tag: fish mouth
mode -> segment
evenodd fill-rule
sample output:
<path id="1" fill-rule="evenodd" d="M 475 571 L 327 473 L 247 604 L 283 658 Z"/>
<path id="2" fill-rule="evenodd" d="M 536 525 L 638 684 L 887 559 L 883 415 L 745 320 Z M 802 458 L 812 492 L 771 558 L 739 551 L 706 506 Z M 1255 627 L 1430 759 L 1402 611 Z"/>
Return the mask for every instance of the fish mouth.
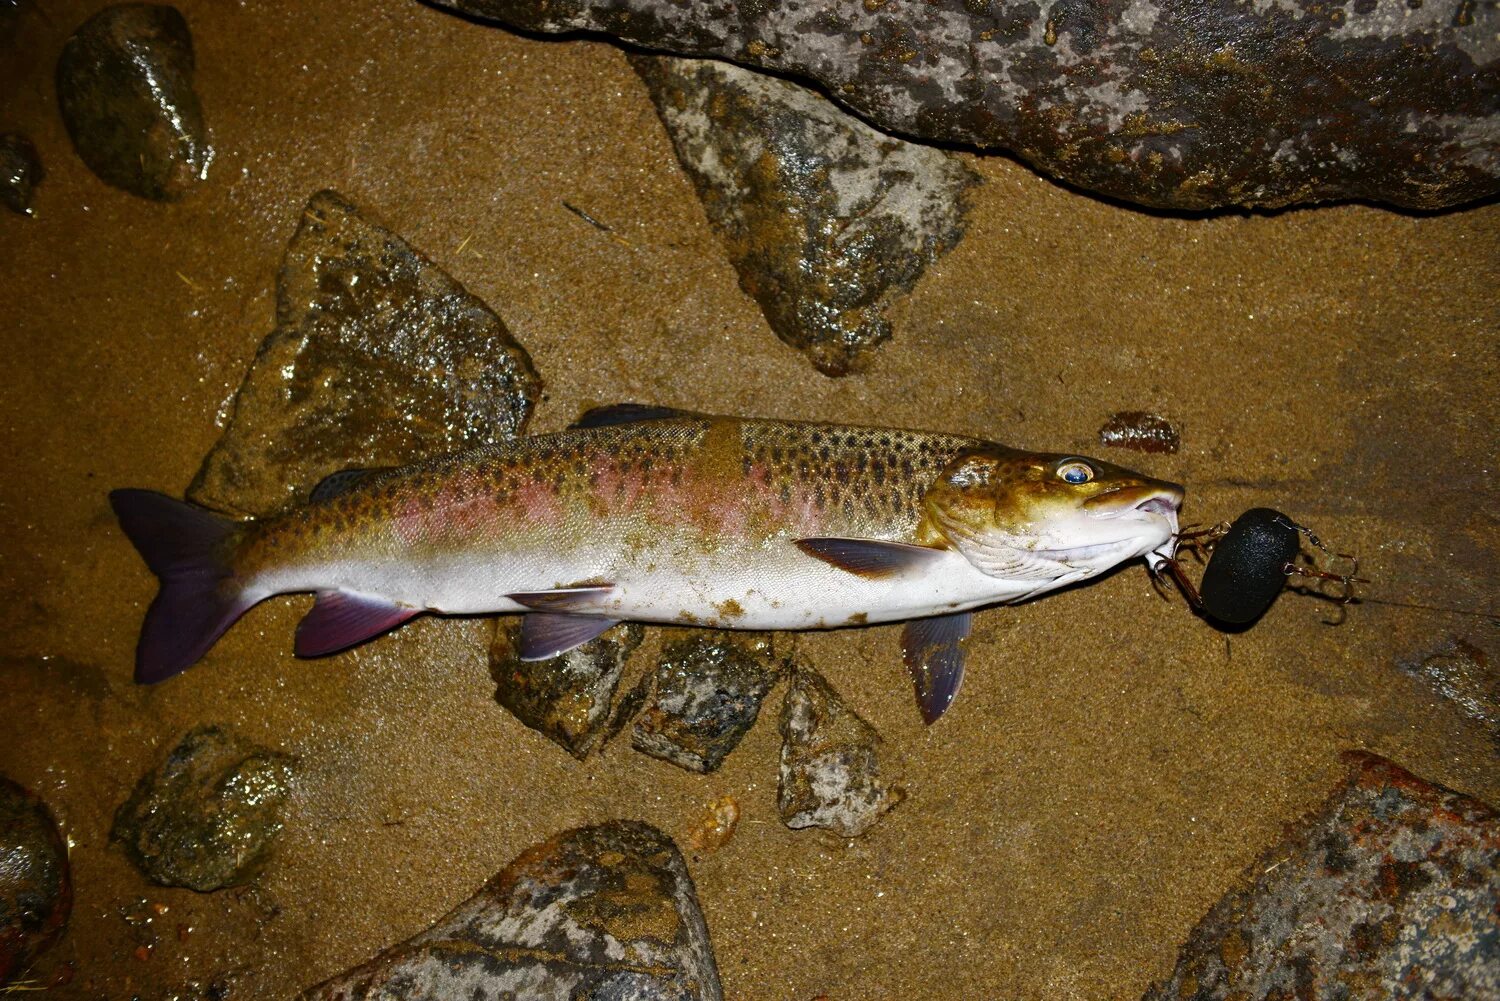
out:
<path id="1" fill-rule="evenodd" d="M 1172 483 L 1159 483 L 1151 485 L 1120 487 L 1084 501 L 1081 506 L 1092 517 L 1103 519 L 1117 518 L 1141 514 L 1175 520 L 1184 498 L 1184 488 Z"/>

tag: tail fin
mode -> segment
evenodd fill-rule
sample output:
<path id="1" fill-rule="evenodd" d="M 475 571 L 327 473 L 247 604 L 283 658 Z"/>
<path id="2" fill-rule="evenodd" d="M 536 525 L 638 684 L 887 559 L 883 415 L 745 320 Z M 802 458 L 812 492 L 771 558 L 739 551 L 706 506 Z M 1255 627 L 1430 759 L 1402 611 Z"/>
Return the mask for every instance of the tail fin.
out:
<path id="1" fill-rule="evenodd" d="M 124 532 L 160 581 L 160 590 L 146 614 L 137 649 L 135 681 L 145 684 L 159 682 L 179 673 L 199 660 L 219 638 L 255 602 L 244 599 L 229 562 L 239 524 L 189 504 L 155 492 L 133 489 L 111 491 L 110 502 Z"/>

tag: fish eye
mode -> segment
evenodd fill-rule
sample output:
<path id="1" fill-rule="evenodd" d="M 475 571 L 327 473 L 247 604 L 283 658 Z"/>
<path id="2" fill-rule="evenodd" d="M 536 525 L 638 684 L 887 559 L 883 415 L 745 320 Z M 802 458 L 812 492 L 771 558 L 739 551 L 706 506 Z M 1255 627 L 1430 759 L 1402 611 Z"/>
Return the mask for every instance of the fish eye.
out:
<path id="1" fill-rule="evenodd" d="M 1087 463 L 1075 460 L 1061 465 L 1057 471 L 1057 475 L 1067 483 L 1076 485 L 1088 482 L 1094 478 L 1094 471 Z"/>

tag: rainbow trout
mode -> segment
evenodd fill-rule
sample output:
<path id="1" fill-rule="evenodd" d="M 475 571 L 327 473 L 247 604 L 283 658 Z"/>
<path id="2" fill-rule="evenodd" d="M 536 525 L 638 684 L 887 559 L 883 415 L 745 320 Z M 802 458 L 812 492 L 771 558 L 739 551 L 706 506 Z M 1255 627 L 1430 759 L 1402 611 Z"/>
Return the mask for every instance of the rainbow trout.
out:
<path id="1" fill-rule="evenodd" d="M 520 656 L 534 661 L 560 655 L 623 620 L 762 630 L 818 629 L 907 620 L 902 649 L 928 723 L 946 711 L 961 682 L 971 608 L 1023 600 L 1096 575 L 1132 557 L 1160 558 L 1177 534 L 1182 488 L 1086 457 L 1020 451 L 977 439 L 920 431 L 709 416 L 625 404 L 591 411 L 573 428 L 394 469 L 338 472 L 317 487 L 307 505 L 265 520 L 236 522 L 154 492 L 118 489 L 110 498 L 122 527 L 160 581 L 160 591 L 146 615 L 137 651 L 136 680 L 155 683 L 190 667 L 249 607 L 277 594 L 315 591 L 317 602 L 296 629 L 296 654 L 321 656 L 363 642 L 421 614 L 524 613 Z"/>

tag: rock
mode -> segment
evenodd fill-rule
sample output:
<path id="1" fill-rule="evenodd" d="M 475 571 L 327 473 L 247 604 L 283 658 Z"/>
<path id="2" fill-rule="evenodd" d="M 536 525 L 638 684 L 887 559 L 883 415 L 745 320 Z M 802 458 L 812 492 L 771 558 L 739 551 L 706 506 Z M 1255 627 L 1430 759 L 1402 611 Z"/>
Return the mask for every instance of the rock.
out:
<path id="1" fill-rule="evenodd" d="M 1197 926 L 1182 949 L 1171 979 L 1146 991 L 1145 1001 L 1210 1001 L 1234 998 L 1309 997 L 1372 1001 L 1400 998 L 1500 998 L 1500 816 L 1486 804 L 1427 782 L 1374 755 L 1352 751 L 1350 777 L 1294 833 L 1255 862 Z"/>
<path id="2" fill-rule="evenodd" d="M 522 661 L 518 658 L 520 617 L 499 619 L 489 653 L 490 672 L 497 684 L 496 700 L 525 724 L 558 744 L 581 761 L 624 721 L 611 717 L 610 709 L 627 659 L 642 640 L 645 628 L 636 623 L 625 623 L 560 656 L 542 661 Z"/>
<path id="3" fill-rule="evenodd" d="M 1456 705 L 1465 716 L 1483 725 L 1496 740 L 1500 742 L 1500 673 L 1484 650 L 1462 638 L 1455 637 L 1417 661 L 1408 661 L 1401 664 L 1403 670 L 1423 679 L 1441 696 Z"/>
<path id="4" fill-rule="evenodd" d="M 27 137 L 19 133 L 7 133 L 0 136 L 0 202 L 13 211 L 22 214 L 31 215 L 31 205 L 34 188 L 44 178 L 44 171 L 35 147 Z"/>
<path id="5" fill-rule="evenodd" d="M 1124 411 L 1113 414 L 1099 431 L 1100 445 L 1129 449 L 1149 453 L 1176 453 L 1180 447 L 1180 436 L 1178 431 L 1168 419 L 1159 415 L 1141 411 Z"/>
<path id="6" fill-rule="evenodd" d="M 48 809 L 38 798 L 13 781 L 0 776 L 0 989 L 27 971 L 36 957 L 62 937 L 71 909 L 73 896 L 67 845 Z"/>
<path id="7" fill-rule="evenodd" d="M 204 892 L 249 882 L 267 860 L 281 826 L 281 808 L 289 792 L 294 759 L 231 735 L 216 726 L 190 730 L 158 769 L 144 775 L 129 798 L 117 812 L 111 834 L 146 877 L 161 885 L 186 887 Z"/>
<path id="8" fill-rule="evenodd" d="M 1008 150 L 1046 173 L 1082 188 L 1152 206 L 1191 210 L 1230 206 L 1281 206 L 1333 199 L 1366 199 L 1423 210 L 1455 205 L 1500 191 L 1500 95 L 1495 82 L 1500 50 L 1500 8 L 1475 0 L 1447 4 L 1402 0 L 1358 0 L 1349 4 L 1320 4 L 1305 0 L 1257 0 L 1253 3 L 1185 0 L 917 3 L 809 1 L 795 5 L 755 2 L 726 7 L 706 0 L 437 0 L 449 7 L 541 32 L 600 31 L 651 50 L 722 58 L 817 82 L 826 93 L 882 129 L 922 139 Z"/>
<path id="9" fill-rule="evenodd" d="M 639 751 L 670 762 L 688 770 L 703 773 L 714 771 L 755 723 L 761 704 L 781 673 L 769 634 L 735 633 L 695 629 L 688 637 L 666 644 L 652 677 L 655 693 L 632 729 L 632 745 Z"/>
<path id="10" fill-rule="evenodd" d="M 300 503 L 323 476 L 343 468 L 400 465 L 448 451 L 512 439 L 523 430 L 542 385 L 525 350 L 514 340 L 502 321 L 483 303 L 394 234 L 364 219 L 355 207 L 334 191 L 314 195 L 288 248 L 278 280 L 277 329 L 265 339 L 237 395 L 228 427 L 204 462 L 188 492 L 189 499 L 210 507 L 263 515 Z"/>
<path id="11" fill-rule="evenodd" d="M 685 863 L 671 839 L 646 823 L 614 820 L 598 826 L 569 831 L 524 852 L 469 899 L 430 928 L 363 965 L 305 992 L 301 998 L 329 1001 L 465 998 L 477 1001 L 524 998 L 528 1001 L 570 1001 L 585 998 L 619 1001 L 717 1001 L 723 995 L 707 931 Z"/>
<path id="12" fill-rule="evenodd" d="M 194 57 L 191 35 L 182 15 L 172 6 L 149 4 L 122 4 L 104 8 L 83 24 L 65 43 L 58 62 L 56 83 L 63 118 L 78 153 L 91 170 L 105 182 L 146 198 L 165 201 L 178 200 L 206 177 L 213 154 L 197 94 L 193 89 Z"/>
<path id="13" fill-rule="evenodd" d="M 632 59 L 715 228 L 721 233 L 744 290 L 757 301 L 776 336 L 807 354 L 819 370 L 835 377 L 861 368 L 872 348 L 890 337 L 886 306 L 909 291 L 930 262 L 961 239 L 966 192 L 979 178 L 952 155 L 881 134 L 804 87 L 725 63 L 640 56 Z"/>
<path id="14" fill-rule="evenodd" d="M 883 741 L 874 728 L 849 707 L 820 674 L 804 666 L 795 671 L 783 705 L 780 727 L 783 738 L 777 808 L 789 828 L 823 827 L 849 838 L 861 835 L 905 797 L 904 791 L 884 775 Z"/>

